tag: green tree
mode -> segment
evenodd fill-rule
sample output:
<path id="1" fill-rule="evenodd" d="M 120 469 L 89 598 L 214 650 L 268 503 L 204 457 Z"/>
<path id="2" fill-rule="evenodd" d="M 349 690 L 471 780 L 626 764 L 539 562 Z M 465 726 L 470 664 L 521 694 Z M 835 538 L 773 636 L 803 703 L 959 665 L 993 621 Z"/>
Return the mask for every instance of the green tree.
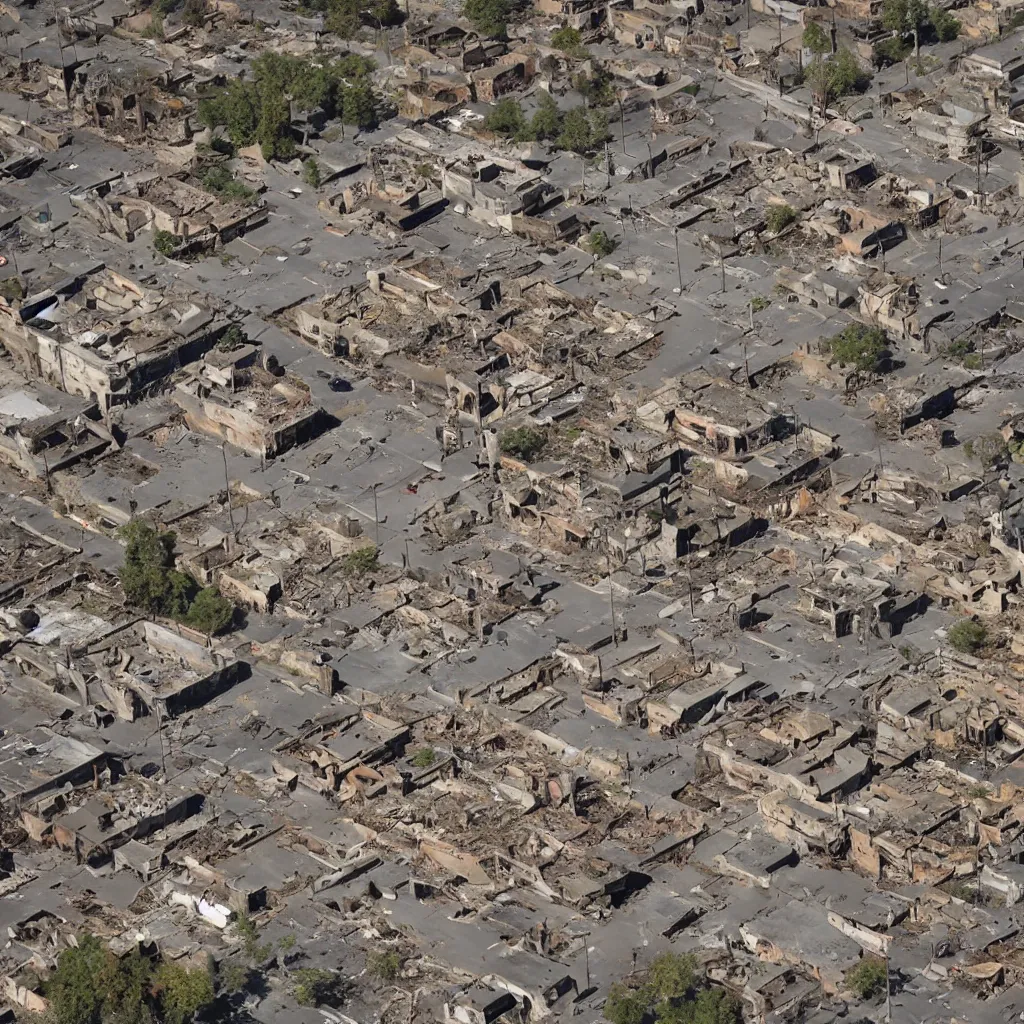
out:
<path id="1" fill-rule="evenodd" d="M 265 160 L 280 159 L 284 160 L 291 159 L 295 153 L 295 143 L 291 133 L 291 118 L 289 102 L 282 93 L 261 99 L 260 116 L 256 131 L 256 140 L 260 145 L 262 154 Z"/>
<path id="2" fill-rule="evenodd" d="M 973 654 L 983 647 L 987 639 L 987 630 L 983 625 L 970 619 L 963 619 L 950 628 L 947 635 L 950 646 L 960 653 Z"/>
<path id="3" fill-rule="evenodd" d="M 611 139 L 607 116 L 602 110 L 591 110 L 588 116 L 591 134 L 591 145 L 593 149 L 603 145 Z"/>
<path id="4" fill-rule="evenodd" d="M 573 108 L 566 112 L 562 119 L 560 131 L 556 140 L 556 144 L 559 149 L 568 150 L 584 156 L 592 147 L 592 134 L 590 121 L 586 109 L 581 106 Z"/>
<path id="5" fill-rule="evenodd" d="M 651 994 L 652 1001 L 660 1002 L 685 999 L 693 992 L 697 982 L 699 965 L 695 956 L 688 954 L 679 954 L 667 951 L 658 955 L 652 962 L 647 973 L 647 986 Z"/>
<path id="6" fill-rule="evenodd" d="M 106 954 L 106 962 L 98 980 L 99 988 L 103 995 L 103 1021 L 113 1021 L 117 1024 L 148 1024 L 152 1019 L 152 1013 L 148 1002 L 153 968 L 152 962 L 137 947 L 119 959 L 108 950 Z"/>
<path id="7" fill-rule="evenodd" d="M 831 53 L 832 46 L 830 34 L 825 31 L 818 22 L 812 21 L 805 29 L 802 36 L 802 45 L 815 56 L 820 56 Z"/>
<path id="8" fill-rule="evenodd" d="M 233 617 L 233 607 L 212 587 L 200 590 L 192 577 L 175 569 L 175 535 L 170 532 L 161 532 L 142 520 L 134 519 L 119 531 L 126 544 L 125 556 L 119 575 L 127 601 L 150 615 L 162 615 L 178 619 L 210 633 L 224 630 Z"/>
<path id="9" fill-rule="evenodd" d="M 538 98 L 538 104 L 531 120 L 530 126 L 533 137 L 539 140 L 553 140 L 559 135 L 561 124 L 561 113 L 555 100 L 546 90 L 540 90 Z"/>
<path id="10" fill-rule="evenodd" d="M 223 632 L 231 623 L 234 616 L 234 606 L 223 597 L 217 587 L 210 586 L 199 590 L 188 609 L 184 619 L 188 625 L 211 636 Z"/>
<path id="11" fill-rule="evenodd" d="M 512 97 L 502 97 L 485 118 L 484 126 L 487 130 L 508 138 L 521 138 L 527 130 L 526 120 L 520 103 Z"/>
<path id="12" fill-rule="evenodd" d="M 249 146 L 254 141 L 259 115 L 259 98 L 252 84 L 234 80 L 227 87 L 201 99 L 198 106 L 198 115 L 201 122 L 211 130 L 223 125 L 235 147 Z"/>
<path id="13" fill-rule="evenodd" d="M 476 29 L 483 35 L 496 38 L 502 38 L 506 35 L 507 23 L 512 10 L 510 0 L 465 0 L 463 11 L 464 15 L 471 21 Z"/>
<path id="14" fill-rule="evenodd" d="M 364 81 L 357 81 L 345 90 L 343 94 L 342 117 L 344 123 L 356 126 L 362 129 L 370 129 L 376 126 L 378 120 L 377 111 L 377 99 L 370 85 Z"/>
<path id="15" fill-rule="evenodd" d="M 403 13 L 396 0 L 373 0 L 368 9 L 368 14 L 372 23 L 382 28 L 392 27 L 401 24 L 403 20 Z"/>
<path id="16" fill-rule="evenodd" d="M 153 976 L 152 989 L 158 1001 L 161 1020 L 169 1024 L 190 1024 L 199 1011 L 214 1001 L 213 981 L 209 971 L 202 969 L 187 969 L 177 963 L 164 963 L 158 967 Z"/>
<path id="17" fill-rule="evenodd" d="M 51 1011 L 56 1024 L 100 1024 L 104 999 L 104 992 L 100 983 L 107 965 L 108 952 L 96 936 L 87 934 L 78 937 L 76 946 L 63 951 L 58 958 L 56 968 L 46 983 L 44 991 L 51 1004 Z"/>
<path id="18" fill-rule="evenodd" d="M 955 40 L 959 35 L 961 28 L 961 22 L 951 13 L 941 8 L 934 7 L 929 10 L 928 19 L 936 37 L 941 42 L 949 42 Z"/>
<path id="19" fill-rule="evenodd" d="M 730 993 L 719 987 L 712 987 L 701 990 L 692 1004 L 692 1013 L 689 1024 L 742 1024 L 742 1009 L 740 1000 Z"/>
<path id="20" fill-rule="evenodd" d="M 170 582 L 168 576 L 174 565 L 175 534 L 171 532 L 159 532 L 143 520 L 135 519 L 124 526 L 120 532 L 126 543 L 125 557 L 119 575 L 126 599 L 132 604 L 152 614 L 160 614 L 168 601 Z"/>
<path id="21" fill-rule="evenodd" d="M 852 366 L 859 371 L 876 371 L 882 359 L 889 352 L 885 332 L 876 327 L 870 327 L 854 322 L 823 343 L 823 348 L 830 353 L 841 366 Z"/>
<path id="22" fill-rule="evenodd" d="M 590 75 L 580 72 L 573 80 L 573 87 L 592 106 L 609 106 L 615 102 L 616 98 L 613 77 L 604 67 L 594 66 Z"/>
<path id="23" fill-rule="evenodd" d="M 887 967 L 885 961 L 879 958 L 871 956 L 864 956 L 856 965 L 847 972 L 846 981 L 852 990 L 862 999 L 869 999 L 880 993 L 884 993 L 887 987 Z"/>
<path id="24" fill-rule="evenodd" d="M 603 1016 L 612 1024 L 643 1024 L 648 1008 L 648 1001 L 645 993 L 631 988 L 620 982 L 616 982 L 610 987 L 608 996 L 603 1007 Z"/>
<path id="25" fill-rule="evenodd" d="M 848 48 L 841 48 L 831 57 L 815 57 L 805 71 L 805 78 L 823 115 L 830 102 L 839 97 L 865 88 L 871 77 L 862 69 L 855 55 Z"/>
<path id="26" fill-rule="evenodd" d="M 362 27 L 359 0 L 333 0 L 329 7 L 325 21 L 325 29 L 341 39 L 347 40 L 355 37 Z"/>
<path id="27" fill-rule="evenodd" d="M 875 44 L 872 51 L 873 61 L 876 67 L 883 68 L 904 61 L 911 49 L 900 36 L 893 36 L 882 40 Z"/>
<path id="28" fill-rule="evenodd" d="M 579 59 L 585 59 L 590 55 L 582 42 L 582 36 L 578 29 L 568 26 L 563 26 L 551 33 L 551 46 L 562 51 L 567 55 Z"/>
<path id="29" fill-rule="evenodd" d="M 884 28 L 899 36 L 912 36 L 913 40 L 915 57 L 919 56 L 920 38 L 920 31 L 928 22 L 928 8 L 923 0 L 884 0 L 882 11 L 882 23 Z"/>

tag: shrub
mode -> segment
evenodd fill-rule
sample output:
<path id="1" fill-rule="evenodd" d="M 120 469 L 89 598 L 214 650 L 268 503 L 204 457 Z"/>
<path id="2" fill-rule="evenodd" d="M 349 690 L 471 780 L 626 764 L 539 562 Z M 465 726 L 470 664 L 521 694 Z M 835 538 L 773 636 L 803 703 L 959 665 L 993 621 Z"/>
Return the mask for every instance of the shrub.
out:
<path id="1" fill-rule="evenodd" d="M 964 444 L 964 450 L 968 457 L 977 459 L 984 468 L 989 468 L 1006 460 L 1010 452 L 1008 444 L 1001 434 L 997 432 L 984 434 Z"/>
<path id="2" fill-rule="evenodd" d="M 344 982 L 334 971 L 318 968 L 301 968 L 291 973 L 294 983 L 293 993 L 299 1005 L 317 1007 L 323 1005 L 334 1007 L 343 1002 L 345 989 Z"/>
<path id="3" fill-rule="evenodd" d="M 427 768 L 433 765 L 436 760 L 436 753 L 432 748 L 426 747 L 417 751 L 411 759 L 411 763 L 416 767 L 423 768 Z"/>
<path id="4" fill-rule="evenodd" d="M 234 959 L 227 959 L 220 963 L 217 970 L 218 986 L 221 992 L 232 994 L 245 991 L 254 983 L 255 973 L 251 966 Z"/>
<path id="5" fill-rule="evenodd" d="M 609 237 L 605 231 L 598 229 L 591 232 L 586 238 L 585 245 L 589 252 L 600 258 L 610 255 L 616 249 L 616 243 L 613 239 Z"/>
<path id="6" fill-rule="evenodd" d="M 368 960 L 368 969 L 373 976 L 379 980 L 389 982 L 394 980 L 398 977 L 401 967 L 401 960 L 397 952 L 388 951 L 372 954 Z"/>
<path id="7" fill-rule="evenodd" d="M 10 277 L 0 281 L 0 294 L 9 304 L 13 304 L 23 298 L 25 294 L 25 288 L 23 283 L 19 277 Z"/>
<path id="8" fill-rule="evenodd" d="M 769 205 L 765 212 L 765 225 L 772 234 L 777 234 L 798 218 L 796 210 L 788 204 L 773 203 Z"/>
<path id="9" fill-rule="evenodd" d="M 204 25 L 206 18 L 206 5 L 205 0 L 185 0 L 181 18 L 183 23 L 188 26 L 198 28 Z"/>
<path id="10" fill-rule="evenodd" d="M 533 462 L 543 450 L 547 441 L 546 434 L 542 431 L 527 427 L 519 427 L 508 430 L 501 436 L 500 447 L 502 452 L 528 462 Z"/>
<path id="11" fill-rule="evenodd" d="M 317 189 L 321 186 L 322 179 L 319 166 L 315 159 L 309 158 L 304 162 L 302 172 L 303 181 L 313 189 Z"/>
<path id="12" fill-rule="evenodd" d="M 232 323 L 228 327 L 218 340 L 217 345 L 218 350 L 225 352 L 229 352 L 247 343 L 248 339 L 245 333 L 239 325 Z"/>
<path id="13" fill-rule="evenodd" d="M 349 553 L 342 559 L 341 566 L 346 575 L 361 576 L 378 569 L 377 550 L 375 546 L 370 545 Z"/>
<path id="14" fill-rule="evenodd" d="M 155 6 L 150 10 L 150 19 L 149 23 L 143 30 L 141 34 L 143 38 L 159 41 L 163 41 L 165 34 L 164 21 L 163 14 L 159 8 Z"/>
<path id="15" fill-rule="evenodd" d="M 823 346 L 841 366 L 851 366 L 861 371 L 872 371 L 877 369 L 881 360 L 888 352 L 887 340 L 884 332 L 876 327 L 868 327 L 858 323 L 854 323 L 824 342 Z"/>
<path id="16" fill-rule="evenodd" d="M 864 956 L 856 965 L 847 972 L 846 981 L 852 990 L 862 999 L 869 999 L 880 993 L 886 992 L 887 984 L 887 967 L 884 961 L 875 957 Z"/>
<path id="17" fill-rule="evenodd" d="M 964 619 L 952 626 L 948 631 L 947 638 L 951 647 L 960 653 L 973 654 L 982 648 L 987 638 L 987 629 L 981 624 L 969 619 Z"/>
<path id="18" fill-rule="evenodd" d="M 248 913 L 242 912 L 235 919 L 233 923 L 234 929 L 242 945 L 243 955 L 254 964 L 263 963 L 270 955 L 273 947 L 269 944 L 260 944 L 257 926 Z"/>
<path id="19" fill-rule="evenodd" d="M 219 164 L 208 167 L 200 180 L 205 189 L 220 198 L 234 198 L 242 200 L 252 199 L 255 195 L 254 191 L 235 179 L 229 171 Z"/>
<path id="20" fill-rule="evenodd" d="M 165 230 L 157 230 L 154 235 L 153 242 L 153 247 L 157 253 L 165 257 L 172 257 L 182 242 L 181 237 Z"/>

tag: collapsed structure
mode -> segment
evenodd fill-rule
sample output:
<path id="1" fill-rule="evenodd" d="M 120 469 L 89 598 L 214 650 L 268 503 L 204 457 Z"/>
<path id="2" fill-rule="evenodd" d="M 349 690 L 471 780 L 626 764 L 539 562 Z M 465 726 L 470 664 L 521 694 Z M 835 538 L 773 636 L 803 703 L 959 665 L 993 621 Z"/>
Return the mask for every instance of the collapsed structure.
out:
<path id="1" fill-rule="evenodd" d="M 229 1006 L 239 1020 L 599 1021 L 613 983 L 635 986 L 660 952 L 694 953 L 703 979 L 731 995 L 747 1021 L 1003 1022 L 1018 1013 L 1024 942 L 1024 708 L 1020 707 L 1024 323 L 1019 12 L 1011 2 L 964 4 L 894 36 L 882 1 L 825 4 L 540 0 L 501 32 L 416 4 L 338 40 L 333 19 L 268 3 L 200 4 L 166 11 L 109 1 L 95 6 L 4 9 L 0 91 L 0 809 L 0 1018 L 47 1011 L 46 978 L 81 934 L 181 964 L 252 962 L 261 979 Z M 224 125 L 203 105 L 231 83 L 250 83 L 259 55 L 307 61 L 305 86 L 337 60 L 374 57 L 359 82 L 352 62 L 319 104 L 294 84 L 266 117 L 240 104 Z M 127 586 L 125 527 L 143 523 L 164 535 L 148 590 Z M 297 1004 L 296 981 L 320 971 L 345 983 L 318 1010 Z M 229 626 L 207 631 L 184 607 L 218 592 L 235 610 Z M 874 993 L 855 982 L 865 962 L 884 972 Z M 834 85 L 851 59 L 859 80 Z"/>

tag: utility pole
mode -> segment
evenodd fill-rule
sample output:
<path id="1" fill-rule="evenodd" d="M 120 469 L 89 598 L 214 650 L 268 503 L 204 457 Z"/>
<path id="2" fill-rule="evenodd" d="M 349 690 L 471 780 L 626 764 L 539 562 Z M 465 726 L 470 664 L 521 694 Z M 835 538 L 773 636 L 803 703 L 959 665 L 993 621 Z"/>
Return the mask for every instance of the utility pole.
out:
<path id="1" fill-rule="evenodd" d="M 233 516 L 233 506 L 226 454 L 226 445 L 222 443 L 221 450 L 225 477 L 226 497 L 229 518 L 233 539 L 235 535 L 235 524 Z"/>
<path id="2" fill-rule="evenodd" d="M 607 576 L 609 587 L 609 595 L 611 618 L 613 633 L 613 643 L 617 647 L 618 643 L 616 619 L 614 599 L 614 587 L 610 564 L 610 555 L 606 555 Z"/>
<path id="3" fill-rule="evenodd" d="M 380 544 L 379 537 L 379 519 L 378 508 L 377 489 L 380 483 L 374 483 L 372 489 L 374 505 L 375 537 L 375 543 L 378 548 Z"/>
<path id="4" fill-rule="evenodd" d="M 623 154 L 627 154 L 624 129 L 624 111 L 621 96 L 617 97 L 620 115 L 620 126 L 621 142 Z"/>
<path id="5" fill-rule="evenodd" d="M 891 1024 L 892 1019 L 891 1012 L 891 989 L 889 967 L 889 954 L 888 945 L 885 948 L 885 964 L 886 986 L 886 1018 L 887 1024 Z"/>
<path id="6" fill-rule="evenodd" d="M 679 230 L 677 225 L 674 229 L 674 237 L 677 272 L 680 295 L 682 294 L 683 288 L 683 281 L 681 267 L 679 244 Z"/>
<path id="7" fill-rule="evenodd" d="M 720 261 L 722 285 L 721 290 L 723 294 L 726 290 L 726 282 L 725 259 L 725 254 L 720 249 Z"/>

